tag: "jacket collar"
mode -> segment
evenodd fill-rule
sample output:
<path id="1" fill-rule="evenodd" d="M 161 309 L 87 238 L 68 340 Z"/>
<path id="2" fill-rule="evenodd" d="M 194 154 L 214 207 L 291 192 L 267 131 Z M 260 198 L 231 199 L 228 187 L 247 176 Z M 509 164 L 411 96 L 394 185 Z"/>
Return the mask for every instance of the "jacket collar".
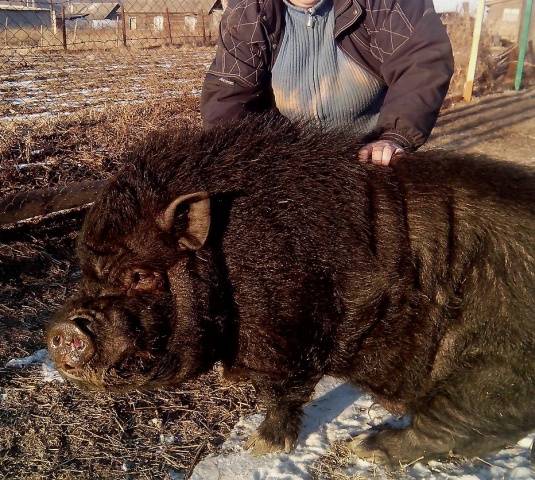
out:
<path id="1" fill-rule="evenodd" d="M 333 0 L 335 15 L 334 37 L 336 38 L 357 22 L 364 12 L 364 8 L 359 2 L 360 0 Z M 284 28 L 284 12 L 286 7 L 283 0 L 260 0 L 261 10 L 261 18 L 265 26 L 270 34 L 275 34 L 276 37 L 281 34 Z"/>
<path id="2" fill-rule="evenodd" d="M 354 24 L 359 19 L 363 13 L 363 9 L 357 0 L 333 0 L 335 13 L 335 29 L 334 34 L 335 38 L 341 34 Z"/>

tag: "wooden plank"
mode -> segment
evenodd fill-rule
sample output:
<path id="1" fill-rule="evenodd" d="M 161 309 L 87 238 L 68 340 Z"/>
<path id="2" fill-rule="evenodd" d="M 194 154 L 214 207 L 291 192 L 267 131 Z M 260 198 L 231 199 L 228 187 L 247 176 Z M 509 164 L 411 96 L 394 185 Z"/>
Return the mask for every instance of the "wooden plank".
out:
<path id="1" fill-rule="evenodd" d="M 474 27 L 471 51 L 466 80 L 464 87 L 464 92 L 463 97 L 466 102 L 470 102 L 472 98 L 475 75 L 477 63 L 479 46 L 483 21 L 485 6 L 485 0 L 478 0 L 478 3 Z"/>
<path id="2" fill-rule="evenodd" d="M 92 180 L 71 184 L 61 188 L 41 189 L 18 193 L 0 200 L 0 225 L 12 224 L 24 220 L 35 217 L 47 215 L 51 213 L 83 206 L 92 203 L 107 182 L 106 180 L 102 180 L 96 181 Z"/>

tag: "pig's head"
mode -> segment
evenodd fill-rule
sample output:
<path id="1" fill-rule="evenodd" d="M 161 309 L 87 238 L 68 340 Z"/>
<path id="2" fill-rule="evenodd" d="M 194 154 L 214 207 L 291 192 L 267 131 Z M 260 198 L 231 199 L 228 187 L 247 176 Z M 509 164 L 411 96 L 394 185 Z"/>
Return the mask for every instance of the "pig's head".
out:
<path id="1" fill-rule="evenodd" d="M 62 375 L 82 387 L 120 391 L 179 383 L 205 369 L 213 362 L 203 351 L 203 324 L 208 314 L 206 307 L 210 288 L 206 279 L 210 273 L 199 271 L 207 261 L 201 250 L 207 240 L 210 222 L 210 199 L 205 191 L 174 196 L 158 194 L 152 188 L 141 188 L 117 178 L 104 192 L 87 215 L 77 246 L 83 276 L 79 294 L 73 298 L 56 314 L 47 329 L 47 342 L 50 355 Z"/>

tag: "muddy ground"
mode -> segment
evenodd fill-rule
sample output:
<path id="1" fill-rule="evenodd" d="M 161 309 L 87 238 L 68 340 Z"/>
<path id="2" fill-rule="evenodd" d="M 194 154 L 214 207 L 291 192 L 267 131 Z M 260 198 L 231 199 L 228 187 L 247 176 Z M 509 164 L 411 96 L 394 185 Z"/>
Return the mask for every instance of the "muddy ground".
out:
<path id="1" fill-rule="evenodd" d="M 72 249 L 84 212 L 74 212 L 60 217 L 0 230 L 0 478 L 184 478 L 199 459 L 215 450 L 240 416 L 256 409 L 253 389 L 248 385 L 228 385 L 221 380 L 217 371 L 177 390 L 119 395 L 84 393 L 64 383 L 45 382 L 40 365 L 18 369 L 3 367 L 9 359 L 24 357 L 43 347 L 43 325 L 55 309 L 74 291 L 79 273 Z M 33 73 L 45 69 L 43 65 L 36 70 L 29 64 L 25 73 L 16 70 L 0 72 L 1 105 L 0 116 L 16 117 L 17 123 L 0 122 L 0 197 L 24 189 L 62 184 L 81 179 L 107 177 L 115 171 L 123 154 L 131 148 L 139 137 L 181 122 L 194 123 L 199 122 L 198 97 L 202 75 L 211 54 L 209 49 L 193 54 L 179 51 L 165 61 L 149 55 L 140 63 L 112 69 L 107 77 L 104 63 L 90 74 L 77 68 L 75 56 L 64 69 L 66 76 L 61 80 Z M 482 98 L 469 105 L 458 104 L 443 112 L 428 148 L 437 147 L 484 154 L 510 161 L 535 164 L 535 92 L 533 88 L 519 93 L 507 92 Z M 145 59 L 152 70 L 162 74 L 158 82 L 150 75 L 140 78 Z M 120 87 L 108 78 L 121 78 Z"/>

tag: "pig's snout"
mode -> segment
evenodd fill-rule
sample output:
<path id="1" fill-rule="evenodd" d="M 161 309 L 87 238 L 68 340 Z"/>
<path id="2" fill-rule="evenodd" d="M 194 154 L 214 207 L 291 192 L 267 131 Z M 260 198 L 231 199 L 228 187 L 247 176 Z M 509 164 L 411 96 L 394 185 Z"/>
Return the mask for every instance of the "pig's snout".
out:
<path id="1" fill-rule="evenodd" d="M 50 354 L 53 360 L 59 368 L 67 371 L 84 366 L 93 356 L 95 352 L 94 344 L 90 334 L 91 317 L 87 316 L 75 316 L 67 320 L 63 321 L 54 325 L 48 333 L 48 337 L 47 341 Z"/>

